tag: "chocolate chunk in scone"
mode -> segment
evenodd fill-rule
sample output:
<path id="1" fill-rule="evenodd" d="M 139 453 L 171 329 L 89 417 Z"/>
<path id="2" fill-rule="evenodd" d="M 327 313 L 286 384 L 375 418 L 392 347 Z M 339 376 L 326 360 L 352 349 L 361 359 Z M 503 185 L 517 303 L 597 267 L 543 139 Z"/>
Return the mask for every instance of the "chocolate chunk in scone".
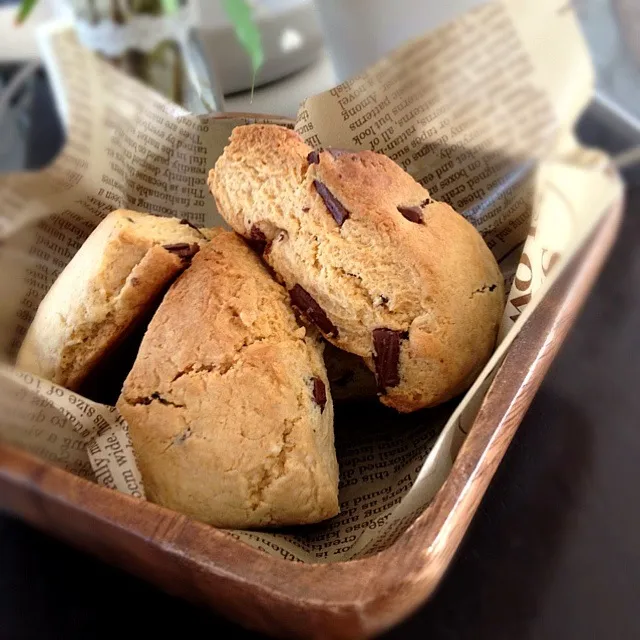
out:
<path id="1" fill-rule="evenodd" d="M 171 243 L 162 245 L 163 248 L 171 253 L 178 256 L 183 262 L 188 263 L 199 250 L 199 245 L 196 243 Z"/>
<path id="2" fill-rule="evenodd" d="M 376 380 L 380 391 L 384 393 L 386 389 L 397 386 L 400 382 L 399 362 L 400 354 L 400 344 L 403 337 L 403 332 L 384 328 L 379 328 L 372 331 L 372 336 L 374 348 L 373 357 L 375 368 Z"/>
<path id="3" fill-rule="evenodd" d="M 223 217 L 239 233 L 249 238 L 253 224 L 264 230 L 270 249 L 263 256 L 291 292 L 297 292 L 300 303 L 291 298 L 305 320 L 314 324 L 333 345 L 362 357 L 377 376 L 382 402 L 404 412 L 444 402 L 467 387 L 493 351 L 504 302 L 503 279 L 495 260 L 479 233 L 447 204 L 431 201 L 428 191 L 389 158 L 369 151 L 313 150 L 294 132 L 274 125 L 251 125 L 234 128 L 229 144 L 209 175 L 208 184 Z M 274 242 L 269 232 L 279 230 L 286 232 L 285 241 Z M 376 331 L 387 330 L 385 340 L 376 347 Z"/>
<path id="4" fill-rule="evenodd" d="M 308 292 L 303 289 L 300 285 L 296 284 L 289 292 L 291 303 L 298 312 L 310 322 L 316 326 L 326 337 L 338 337 L 338 330 L 329 319 L 324 311 Z"/>
<path id="5" fill-rule="evenodd" d="M 223 231 L 195 255 L 190 266 L 168 291 L 148 328 L 117 405 L 128 425 L 148 499 L 216 526 L 240 528 L 313 523 L 338 514 L 338 470 L 333 440 L 333 406 L 322 354 L 323 344 L 318 335 L 297 323 L 286 289 L 274 281 L 256 253 L 236 234 Z"/>
<path id="6" fill-rule="evenodd" d="M 77 391 L 87 378 L 120 344 L 137 323 L 147 316 L 172 280 L 187 266 L 193 256 L 215 231 L 210 229 L 199 229 L 185 221 L 131 211 L 119 210 L 111 213 L 97 226 L 60 275 L 42 301 L 23 343 L 17 359 L 17 367 Z"/>
<path id="7" fill-rule="evenodd" d="M 342 204 L 320 180 L 314 180 L 313 183 L 316 190 L 322 199 L 326 208 L 339 226 L 342 226 L 350 214 Z"/>

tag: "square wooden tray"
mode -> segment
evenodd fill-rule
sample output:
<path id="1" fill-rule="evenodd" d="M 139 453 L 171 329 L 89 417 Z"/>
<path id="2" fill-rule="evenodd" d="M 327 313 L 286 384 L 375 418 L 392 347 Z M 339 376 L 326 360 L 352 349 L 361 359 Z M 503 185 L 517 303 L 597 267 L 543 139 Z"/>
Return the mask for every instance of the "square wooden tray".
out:
<path id="1" fill-rule="evenodd" d="M 245 545 L 224 532 L 146 502 L 95 485 L 10 446 L 0 445 L 0 506 L 33 525 L 143 577 L 170 592 L 206 604 L 245 625 L 276 635 L 289 637 L 350 638 L 370 636 L 395 623 L 416 609 L 434 590 L 457 549 L 475 511 L 524 414 L 576 316 L 615 239 L 623 211 L 621 203 L 610 210 L 576 258 L 526 324 L 499 369 L 450 474 L 431 504 L 402 536 L 387 550 L 362 560 L 322 565 L 294 563 L 271 557 Z"/>

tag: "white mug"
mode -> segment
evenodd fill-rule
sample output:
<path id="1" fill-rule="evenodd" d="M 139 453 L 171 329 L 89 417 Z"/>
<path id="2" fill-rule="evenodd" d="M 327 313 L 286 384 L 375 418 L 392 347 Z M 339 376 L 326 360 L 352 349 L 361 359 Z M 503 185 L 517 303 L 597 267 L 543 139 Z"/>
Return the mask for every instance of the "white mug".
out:
<path id="1" fill-rule="evenodd" d="M 488 0 L 392 0 L 315 0 L 315 5 L 323 30 L 325 41 L 330 52 L 337 78 L 341 82 L 359 73 L 391 51 L 407 41 L 442 25 L 468 10 Z"/>

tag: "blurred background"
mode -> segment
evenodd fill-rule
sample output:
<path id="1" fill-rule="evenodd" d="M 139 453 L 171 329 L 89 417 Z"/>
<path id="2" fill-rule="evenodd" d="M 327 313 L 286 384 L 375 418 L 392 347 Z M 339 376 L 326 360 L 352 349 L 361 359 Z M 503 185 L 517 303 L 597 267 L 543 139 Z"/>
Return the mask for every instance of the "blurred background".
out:
<path id="1" fill-rule="evenodd" d="M 177 26 L 171 36 L 176 42 L 163 42 L 146 60 L 121 41 L 119 51 L 108 50 L 106 56 L 119 66 L 195 112 L 237 111 L 294 116 L 302 99 L 329 88 L 355 74 L 409 38 L 436 27 L 475 5 L 482 4 L 482 0 L 458 0 L 448 3 L 433 3 L 428 12 L 421 9 L 424 0 L 395 0 L 393 7 L 385 0 L 281 0 L 254 0 L 247 3 L 249 15 L 234 14 L 234 0 L 194 0 L 188 4 L 176 1 L 179 10 L 169 18 Z M 11 88 L 0 97 L 0 171 L 39 167 L 52 157 L 59 148 L 61 135 L 45 79 L 39 67 L 38 26 L 52 19 L 67 20 L 75 24 L 83 42 L 98 50 L 105 49 L 104 36 L 94 24 L 115 23 L 122 19 L 117 10 L 120 0 L 40 0 L 22 26 L 16 27 L 17 2 L 0 0 L 0 88 Z M 622 134 L 627 150 L 640 142 L 640 4 L 635 0 L 578 0 L 575 4 L 598 72 L 598 92 L 590 113 Z M 144 0 L 136 5 L 141 15 L 158 16 L 167 4 L 159 0 Z M 236 33 L 243 18 L 252 22 L 257 40 L 243 46 Z M 176 68 L 182 79 L 179 87 L 173 86 Z M 36 147 L 27 143 L 33 135 L 40 141 Z M 255 46 L 259 46 L 260 63 L 256 64 Z"/>
<path id="2" fill-rule="evenodd" d="M 640 590 L 640 516 L 636 491 L 640 483 L 640 399 L 636 389 L 640 373 L 640 216 L 640 0 L 577 0 L 573 4 L 581 22 L 597 72 L 597 93 L 577 127 L 581 140 L 611 152 L 628 182 L 627 211 L 618 243 L 577 324 L 537 396 L 489 490 L 461 550 L 435 597 L 407 622 L 389 633 L 388 637 L 476 638 L 640 638 L 637 594 Z M 410 37 L 436 27 L 482 0 L 462 0 L 446 3 L 417 0 L 256 0 L 238 10 L 236 3 L 219 0 L 167 3 L 154 0 L 131 3 L 142 16 L 159 17 L 173 4 L 168 43 L 159 43 L 153 59 L 130 52 L 124 43 L 117 52 L 99 27 L 103 23 L 123 25 L 120 0 L 40 0 L 20 28 L 15 25 L 17 2 L 0 0 L 0 172 L 41 168 L 53 159 L 63 144 L 64 136 L 41 63 L 37 40 L 38 26 L 52 19 L 72 21 L 80 35 L 114 63 L 194 111 L 237 111 L 294 116 L 301 100 L 346 79 Z M 143 583 L 0 515 L 0 638 L 111 638 L 122 631 L 120 616 L 130 616 L 129 630 L 147 633 L 241 633 L 233 625 L 186 603 L 174 601 Z M 105 603 L 115 592 L 123 595 L 118 616 Z"/>

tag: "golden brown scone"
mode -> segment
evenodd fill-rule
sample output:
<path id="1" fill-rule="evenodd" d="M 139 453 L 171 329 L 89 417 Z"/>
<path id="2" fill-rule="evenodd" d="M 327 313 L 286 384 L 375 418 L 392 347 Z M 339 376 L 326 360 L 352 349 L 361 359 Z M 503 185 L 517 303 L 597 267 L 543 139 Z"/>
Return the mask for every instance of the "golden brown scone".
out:
<path id="1" fill-rule="evenodd" d="M 243 528 L 313 523 L 338 514 L 338 471 L 333 438 L 333 407 L 322 357 L 322 342 L 297 323 L 284 288 L 273 280 L 259 259 L 236 234 L 228 231 L 217 236 L 195 257 L 191 267 L 173 284 L 152 320 L 117 405 L 128 425 L 148 499 L 219 527 Z"/>
<path id="2" fill-rule="evenodd" d="M 189 262 L 190 258 L 211 236 L 213 230 L 200 230 L 181 220 L 122 210 L 111 213 L 98 225 L 54 283 L 40 305 L 19 352 L 16 366 L 75 391 L 103 356 L 118 344 L 138 319 L 142 317 L 166 287 Z"/>
<path id="3" fill-rule="evenodd" d="M 284 281 L 294 305 L 337 347 L 361 356 L 376 375 L 383 403 L 405 412 L 441 403 L 467 388 L 493 351 L 504 302 L 503 279 L 495 260 L 479 233 L 448 205 L 430 200 L 428 192 L 389 158 L 372 152 L 314 151 L 294 132 L 274 125 L 251 125 L 234 128 L 229 144 L 209 175 L 208 184 L 222 215 L 237 232 L 262 244 L 264 258 Z"/>

